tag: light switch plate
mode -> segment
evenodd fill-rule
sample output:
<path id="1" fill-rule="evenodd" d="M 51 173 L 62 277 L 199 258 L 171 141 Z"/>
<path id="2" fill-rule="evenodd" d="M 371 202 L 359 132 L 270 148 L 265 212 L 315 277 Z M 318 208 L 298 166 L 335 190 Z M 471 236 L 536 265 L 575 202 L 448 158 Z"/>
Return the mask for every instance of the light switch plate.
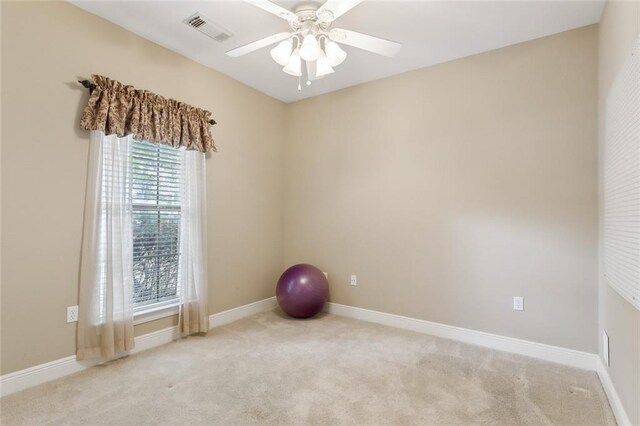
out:
<path id="1" fill-rule="evenodd" d="M 513 310 L 522 311 L 524 310 L 524 299 L 523 297 L 515 296 L 513 298 Z"/>

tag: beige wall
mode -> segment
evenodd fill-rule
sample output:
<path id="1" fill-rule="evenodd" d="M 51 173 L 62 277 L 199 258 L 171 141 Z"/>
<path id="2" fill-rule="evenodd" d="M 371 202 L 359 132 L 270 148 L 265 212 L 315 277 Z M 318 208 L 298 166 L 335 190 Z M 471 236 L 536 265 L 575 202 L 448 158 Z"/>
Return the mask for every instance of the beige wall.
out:
<path id="1" fill-rule="evenodd" d="M 218 123 L 212 130 L 219 150 L 207 160 L 210 309 L 217 312 L 271 296 L 282 265 L 282 213 L 283 179 L 282 168 L 285 108 L 284 104 L 66 3 L 2 3 L 2 249 L 2 374 L 71 355 L 75 352 L 75 324 L 66 324 L 66 306 L 77 304 L 79 261 L 88 150 L 88 133 L 79 129 L 79 114 L 88 97 L 87 91 L 79 86 L 75 80 L 97 73 L 211 110 Z M 172 324 L 169 319 L 155 324 L 146 324 L 135 332 L 147 332 Z"/>
<path id="2" fill-rule="evenodd" d="M 288 105 L 288 135 L 286 149 L 285 263 L 311 262 L 329 272 L 331 301 L 597 353 L 597 26 L 590 26 L 351 88 Z M 525 312 L 512 311 L 512 296 L 525 296 Z M 349 274 L 358 274 L 358 287 L 349 286 Z"/>
<path id="3" fill-rule="evenodd" d="M 640 424 L 640 312 L 627 302 L 605 282 L 601 267 L 599 291 L 599 314 L 600 328 L 608 332 L 610 343 L 610 364 L 609 373 L 632 424 Z M 599 85 L 600 147 L 602 153 L 604 138 L 604 123 L 606 96 L 618 72 L 631 50 L 632 43 L 640 34 L 640 2 L 622 1 L 608 1 L 600 26 L 599 43 Z M 600 203 L 601 212 L 603 205 L 601 198 Z M 599 228 L 602 233 L 602 220 Z"/>

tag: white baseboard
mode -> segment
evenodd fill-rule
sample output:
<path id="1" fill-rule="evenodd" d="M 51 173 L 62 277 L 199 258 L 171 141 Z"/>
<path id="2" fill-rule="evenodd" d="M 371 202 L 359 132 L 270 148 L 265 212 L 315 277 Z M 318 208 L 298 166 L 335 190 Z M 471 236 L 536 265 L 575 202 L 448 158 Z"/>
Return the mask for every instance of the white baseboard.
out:
<path id="1" fill-rule="evenodd" d="M 609 376 L 608 371 L 597 355 L 565 348 L 508 337 L 417 319 L 333 303 L 328 303 L 325 310 L 333 314 L 436 336 L 532 357 L 575 367 L 597 371 L 619 425 L 624 426 L 631 424 L 618 395 Z M 98 363 L 90 361 L 78 361 L 74 355 L 4 375 L 0 377 L 0 396 L 4 396 L 53 380 L 82 371 Z M 260 301 L 211 315 L 209 319 L 211 328 L 218 327 L 258 313 L 269 311 L 278 306 L 274 296 Z M 178 337 L 177 327 L 171 327 L 144 335 L 135 338 L 135 348 L 130 354 L 137 353 L 172 342 Z"/>
<path id="2" fill-rule="evenodd" d="M 179 335 L 177 326 L 173 326 L 143 335 L 135 337 L 135 347 L 129 352 L 131 355 L 150 349 L 169 343 L 178 339 Z"/>
<path id="3" fill-rule="evenodd" d="M 413 331 L 507 352 L 518 354 L 588 370 L 596 371 L 598 356 L 594 354 L 510 337 L 499 335 L 423 320 L 334 303 L 328 303 L 325 309 L 329 313 L 384 325 Z"/>
<path id="4" fill-rule="evenodd" d="M 72 374 L 76 373 L 97 364 L 97 362 L 83 361 L 76 360 L 76 355 L 70 356 L 39 365 L 15 372 L 4 375 L 0 377 L 0 396 L 5 396 L 34 386 Z"/>
<path id="5" fill-rule="evenodd" d="M 218 327 L 255 314 L 269 311 L 275 308 L 277 305 L 276 296 L 265 299 L 249 304 L 210 315 L 209 320 L 210 328 Z"/>
<path id="6" fill-rule="evenodd" d="M 618 425 L 621 426 L 633 426 L 625 410 L 621 400 L 615 388 L 611 379 L 607 368 L 600 357 L 598 357 L 598 364 L 597 373 L 607 396 Z"/>
<path id="7" fill-rule="evenodd" d="M 66 357 L 5 375 L 0 377 L 0 397 L 4 396 L 87 369 L 98 364 L 98 361 L 78 361 L 75 355 Z M 210 315 L 210 328 L 218 327 L 254 314 L 268 311 L 274 308 L 277 303 L 275 297 L 263 300 L 215 314 Z M 178 329 L 174 326 L 136 337 L 134 349 L 129 353 L 134 354 L 172 342 L 178 338 Z"/>

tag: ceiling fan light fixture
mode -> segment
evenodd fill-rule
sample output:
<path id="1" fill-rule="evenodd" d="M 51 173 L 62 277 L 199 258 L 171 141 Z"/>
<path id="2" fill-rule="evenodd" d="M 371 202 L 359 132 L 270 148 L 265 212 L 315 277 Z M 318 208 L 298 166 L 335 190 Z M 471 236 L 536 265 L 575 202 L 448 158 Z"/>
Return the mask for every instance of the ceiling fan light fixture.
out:
<path id="1" fill-rule="evenodd" d="M 317 39 L 312 34 L 308 34 L 304 37 L 302 45 L 300 48 L 300 57 L 306 61 L 315 61 L 320 57 L 322 52 L 319 46 Z"/>
<path id="2" fill-rule="evenodd" d="M 321 57 L 316 61 L 316 71 L 315 75 L 317 79 L 318 78 L 334 72 L 334 70 L 329 63 L 327 56 L 323 53 Z"/>
<path id="3" fill-rule="evenodd" d="M 293 47 L 293 43 L 291 38 L 290 38 L 279 43 L 275 48 L 271 49 L 270 54 L 274 61 L 280 65 L 285 66 L 288 64 L 291 56 Z"/>
<path id="4" fill-rule="evenodd" d="M 260 49 L 278 44 L 269 51 L 274 61 L 281 65 L 284 73 L 298 77 L 298 90 L 301 90 L 302 75 L 305 74 L 307 86 L 313 81 L 333 73 L 335 67 L 344 62 L 348 54 L 340 46 L 344 45 L 389 57 L 396 55 L 401 47 L 399 43 L 355 31 L 332 27 L 335 20 L 365 0 L 323 0 L 323 5 L 318 5 L 316 1 L 298 5 L 293 12 L 275 3 L 275 0 L 243 0 L 287 21 L 290 28 L 290 32 L 281 32 L 226 51 L 227 56 L 239 57 Z M 302 69 L 303 64 L 306 69 Z"/>
<path id="5" fill-rule="evenodd" d="M 288 62 L 286 66 L 284 66 L 283 71 L 288 74 L 293 76 L 300 77 L 302 73 L 301 70 L 301 59 L 298 48 L 297 48 L 290 57 Z"/>
<path id="6" fill-rule="evenodd" d="M 328 64 L 332 67 L 340 65 L 347 57 L 347 53 L 342 49 L 341 49 L 337 43 L 333 41 L 330 41 L 325 44 L 325 48 L 326 54 L 328 60 Z"/>

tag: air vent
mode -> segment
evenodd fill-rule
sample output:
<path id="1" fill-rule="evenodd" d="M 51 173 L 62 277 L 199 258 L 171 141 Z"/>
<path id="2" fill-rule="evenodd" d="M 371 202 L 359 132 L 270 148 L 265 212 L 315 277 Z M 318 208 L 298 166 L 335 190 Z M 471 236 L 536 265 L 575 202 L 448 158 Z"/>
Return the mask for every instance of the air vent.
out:
<path id="1" fill-rule="evenodd" d="M 222 42 L 230 38 L 233 34 L 218 24 L 214 23 L 211 19 L 199 13 L 197 13 L 182 21 L 186 24 L 213 39 L 219 42 Z"/>

